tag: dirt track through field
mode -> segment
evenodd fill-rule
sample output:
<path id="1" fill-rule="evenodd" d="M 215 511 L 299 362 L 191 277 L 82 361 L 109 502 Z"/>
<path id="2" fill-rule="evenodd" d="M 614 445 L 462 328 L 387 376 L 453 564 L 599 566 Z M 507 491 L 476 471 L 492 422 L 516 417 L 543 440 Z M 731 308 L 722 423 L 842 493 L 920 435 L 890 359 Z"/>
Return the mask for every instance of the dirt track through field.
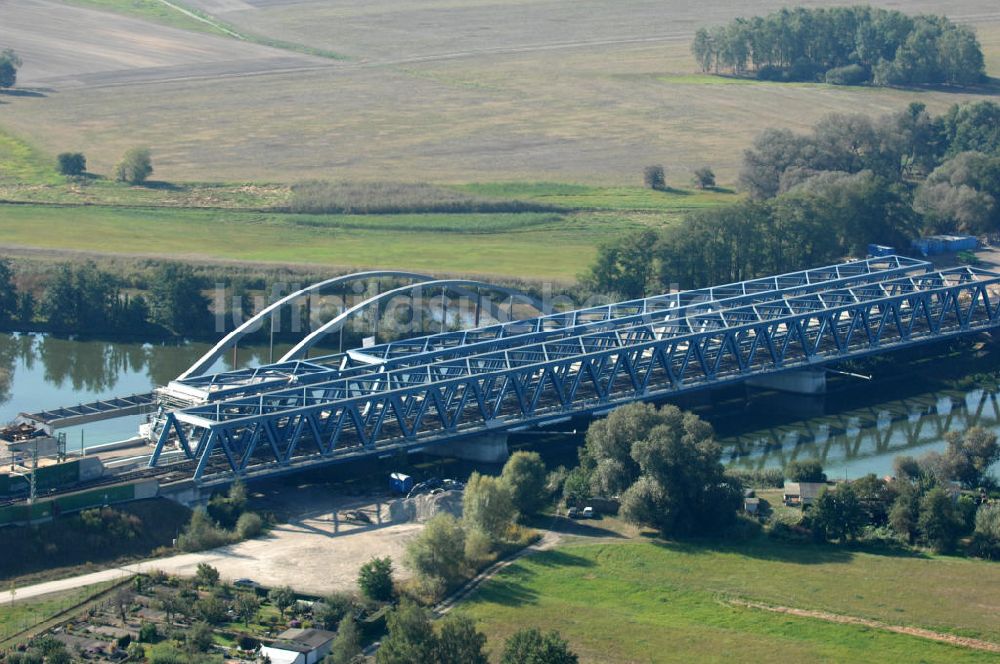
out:
<path id="1" fill-rule="evenodd" d="M 799 609 L 740 600 L 729 600 L 728 604 L 744 607 L 844 624 L 856 625 L 908 635 L 967 648 L 989 652 L 1000 653 L 1000 644 L 973 638 L 954 635 L 915 627 L 895 625 L 858 617 L 813 610 Z"/>

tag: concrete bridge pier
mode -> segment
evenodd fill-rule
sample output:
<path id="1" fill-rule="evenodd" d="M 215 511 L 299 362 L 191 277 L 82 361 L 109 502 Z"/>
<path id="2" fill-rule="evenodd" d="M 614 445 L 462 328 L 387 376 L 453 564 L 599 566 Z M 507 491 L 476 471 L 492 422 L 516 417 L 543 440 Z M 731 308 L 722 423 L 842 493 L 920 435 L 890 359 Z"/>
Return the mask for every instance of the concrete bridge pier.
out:
<path id="1" fill-rule="evenodd" d="M 448 457 L 483 463 L 503 463 L 509 458 L 508 439 L 506 432 L 494 432 L 472 437 L 464 438 L 430 446 L 420 449 L 423 453 L 434 456 Z"/>
<path id="2" fill-rule="evenodd" d="M 746 386 L 768 389 L 795 394 L 818 395 L 826 393 L 826 371 L 822 368 L 808 368 L 751 378 L 746 381 Z"/>

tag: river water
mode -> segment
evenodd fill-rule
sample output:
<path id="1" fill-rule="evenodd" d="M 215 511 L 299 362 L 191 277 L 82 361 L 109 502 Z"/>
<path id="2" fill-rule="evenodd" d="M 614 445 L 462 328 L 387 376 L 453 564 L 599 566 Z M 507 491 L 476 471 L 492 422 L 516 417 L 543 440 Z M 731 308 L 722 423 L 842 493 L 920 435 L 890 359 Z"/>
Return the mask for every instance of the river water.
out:
<path id="1" fill-rule="evenodd" d="M 148 343 L 69 339 L 39 334 L 0 335 L 0 422 L 8 422 L 22 412 L 35 412 L 50 408 L 75 405 L 109 397 L 144 393 L 175 378 L 211 347 L 206 343 Z M 99 444 L 133 437 L 143 416 L 133 416 L 66 428 L 68 451 Z M 240 347 L 238 355 L 239 365 L 258 364 L 268 359 L 267 345 Z M 233 368 L 232 357 L 229 353 L 214 365 L 213 370 L 219 371 Z"/>
<path id="2" fill-rule="evenodd" d="M 1000 432 L 1000 410 L 997 390 L 977 387 L 922 393 L 912 380 L 901 383 L 859 384 L 841 381 L 827 397 L 803 397 L 732 390 L 695 409 L 715 426 L 730 465 L 745 468 L 781 467 L 792 459 L 820 459 L 831 478 L 854 478 L 870 472 L 890 474 L 894 457 L 900 454 L 917 455 L 944 448 L 943 432 L 978 425 Z M 64 339 L 48 335 L 0 335 L 0 422 L 10 421 L 20 413 L 76 404 L 103 398 L 145 392 L 174 378 L 210 348 L 206 343 L 143 343 Z M 142 416 L 99 422 L 66 429 L 68 450 L 133 437 Z M 240 348 L 239 366 L 266 362 L 269 351 L 266 345 Z M 213 371 L 233 368 L 231 353 L 217 362 Z M 275 358 L 284 349 L 275 348 Z"/>

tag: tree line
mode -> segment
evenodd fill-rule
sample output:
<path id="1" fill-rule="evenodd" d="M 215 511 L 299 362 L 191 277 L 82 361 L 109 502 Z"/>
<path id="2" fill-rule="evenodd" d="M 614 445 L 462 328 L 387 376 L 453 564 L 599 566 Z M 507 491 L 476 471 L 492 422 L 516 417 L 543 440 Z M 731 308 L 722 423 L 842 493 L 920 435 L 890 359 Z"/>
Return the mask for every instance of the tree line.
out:
<path id="1" fill-rule="evenodd" d="M 595 496 L 620 496 L 622 518 L 634 524 L 656 529 L 663 537 L 720 535 L 741 538 L 753 536 L 761 530 L 761 523 L 737 515 L 743 503 L 744 486 L 759 487 L 781 486 L 785 477 L 793 481 L 826 483 L 827 479 L 818 461 L 791 462 L 783 471 L 755 475 L 725 470 L 721 462 L 722 453 L 711 426 L 693 414 L 669 405 L 659 408 L 641 402 L 619 408 L 589 427 L 576 469 L 559 474 L 562 493 L 567 503 L 581 504 Z M 1000 558 L 1000 486 L 989 471 L 1000 459 L 1000 446 L 996 434 L 978 427 L 945 434 L 946 449 L 941 453 L 931 452 L 919 458 L 897 457 L 893 479 L 868 476 L 826 487 L 795 527 L 761 512 L 768 534 L 778 539 L 831 541 L 861 540 L 888 546 L 921 546 L 944 552 L 956 552 L 961 537 L 966 537 L 966 551 L 971 555 L 993 559 Z"/>
<path id="2" fill-rule="evenodd" d="M 697 30 L 690 48 L 702 71 L 719 73 L 723 68 L 739 76 L 751 74 L 762 80 L 791 81 L 820 81 L 843 85 L 972 85 L 986 81 L 984 60 L 980 44 L 972 28 L 955 24 L 944 16 L 924 15 L 909 16 L 901 12 L 865 6 L 783 9 L 763 17 L 737 18 L 727 25 Z"/>
<path id="3" fill-rule="evenodd" d="M 903 110 L 874 120 L 862 115 L 833 114 L 822 119 L 809 134 L 797 134 L 785 129 L 766 129 L 744 154 L 739 184 L 750 196 L 736 205 L 692 212 L 680 222 L 659 230 L 647 229 L 615 240 L 599 248 L 597 258 L 582 280 L 591 289 L 633 298 L 672 287 L 697 288 L 838 262 L 849 256 L 864 256 L 870 243 L 894 246 L 906 253 L 912 239 L 926 233 L 955 232 L 981 234 L 1000 231 L 1000 106 L 990 101 L 956 105 L 940 116 L 932 116 L 917 102 Z"/>
<path id="4" fill-rule="evenodd" d="M 978 426 L 963 432 L 952 431 L 945 434 L 946 448 L 943 453 L 930 452 L 919 458 L 905 456 L 897 457 L 894 463 L 894 479 L 884 479 L 871 474 L 853 481 L 840 483 L 823 491 L 803 519 L 802 526 L 814 539 L 844 541 L 858 540 L 895 545 L 916 545 L 947 553 L 957 551 L 961 537 L 966 537 L 968 554 L 989 559 L 1000 559 L 1000 503 L 986 498 L 988 490 L 996 491 L 998 482 L 989 474 L 989 468 L 1000 460 L 1000 445 L 995 434 Z M 806 462 L 785 474 L 802 481 L 825 482 L 826 478 L 817 462 Z M 775 535 L 793 540 L 797 535 L 790 529 L 780 526 Z M 980 490 L 978 495 L 960 488 Z"/>
<path id="5" fill-rule="evenodd" d="M 213 317 L 209 310 L 209 300 L 202 292 L 207 286 L 190 266 L 174 263 L 163 264 L 153 271 L 145 295 L 130 293 L 121 277 L 100 269 L 92 262 L 61 264 L 47 282 L 39 298 L 29 287 L 18 287 L 10 260 L 0 260 L 0 325 L 24 330 L 39 329 L 60 333 L 125 336 L 196 336 L 208 334 L 213 330 Z"/>

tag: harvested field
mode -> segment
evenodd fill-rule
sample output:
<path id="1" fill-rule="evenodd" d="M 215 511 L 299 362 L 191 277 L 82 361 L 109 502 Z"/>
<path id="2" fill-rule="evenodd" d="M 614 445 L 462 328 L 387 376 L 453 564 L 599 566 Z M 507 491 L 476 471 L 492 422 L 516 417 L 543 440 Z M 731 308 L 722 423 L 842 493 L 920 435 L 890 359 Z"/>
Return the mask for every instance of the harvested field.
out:
<path id="1" fill-rule="evenodd" d="M 4 0 L 1 4 L 4 19 L 0 23 L 0 43 L 17 51 L 24 63 L 17 78 L 20 88 L 35 88 L 41 96 L 77 87 L 89 88 L 109 83 L 126 84 L 178 78 L 231 75 L 315 65 L 326 65 L 325 61 L 218 36 L 196 33 L 107 12 L 72 6 L 48 0 Z"/>
<path id="2" fill-rule="evenodd" d="M 125 149 L 138 143 L 152 147 L 157 179 L 294 181 L 309 178 L 450 182 L 503 180 L 620 183 L 639 183 L 643 165 L 665 163 L 670 183 L 687 183 L 694 168 L 711 164 L 722 183 L 734 182 L 743 148 L 766 126 L 787 126 L 802 131 L 827 112 L 887 113 L 919 100 L 936 112 L 963 100 L 995 97 L 996 89 L 962 93 L 762 83 L 696 75 L 688 44 L 696 26 L 724 21 L 749 10 L 732 3 L 551 1 L 444 1 L 416 4 L 399 0 L 361 2 L 198 0 L 192 4 L 249 33 L 343 53 L 353 59 L 344 62 L 308 57 L 204 34 L 154 27 L 134 19 L 62 6 L 50 0 L 29 0 L 11 6 L 0 36 L 25 53 L 24 84 L 54 88 L 46 97 L 9 97 L 2 125 L 51 154 L 66 149 L 84 150 L 94 171 L 106 173 Z M 908 11 L 943 11 L 978 28 L 992 72 L 1000 69 L 1000 13 L 987 0 L 962 0 L 948 5 L 922 0 L 896 7 Z M 79 48 L 63 47 L 64 31 L 86 17 L 94 26 Z M 145 59 L 135 60 L 128 45 L 108 54 L 94 31 L 135 45 Z M 145 42 L 157 33 L 176 46 L 161 51 Z M 27 16 L 45 7 L 56 20 L 34 21 Z M 79 64 L 65 62 L 75 50 L 84 53 Z M 787 4 L 769 0 L 754 12 Z"/>

